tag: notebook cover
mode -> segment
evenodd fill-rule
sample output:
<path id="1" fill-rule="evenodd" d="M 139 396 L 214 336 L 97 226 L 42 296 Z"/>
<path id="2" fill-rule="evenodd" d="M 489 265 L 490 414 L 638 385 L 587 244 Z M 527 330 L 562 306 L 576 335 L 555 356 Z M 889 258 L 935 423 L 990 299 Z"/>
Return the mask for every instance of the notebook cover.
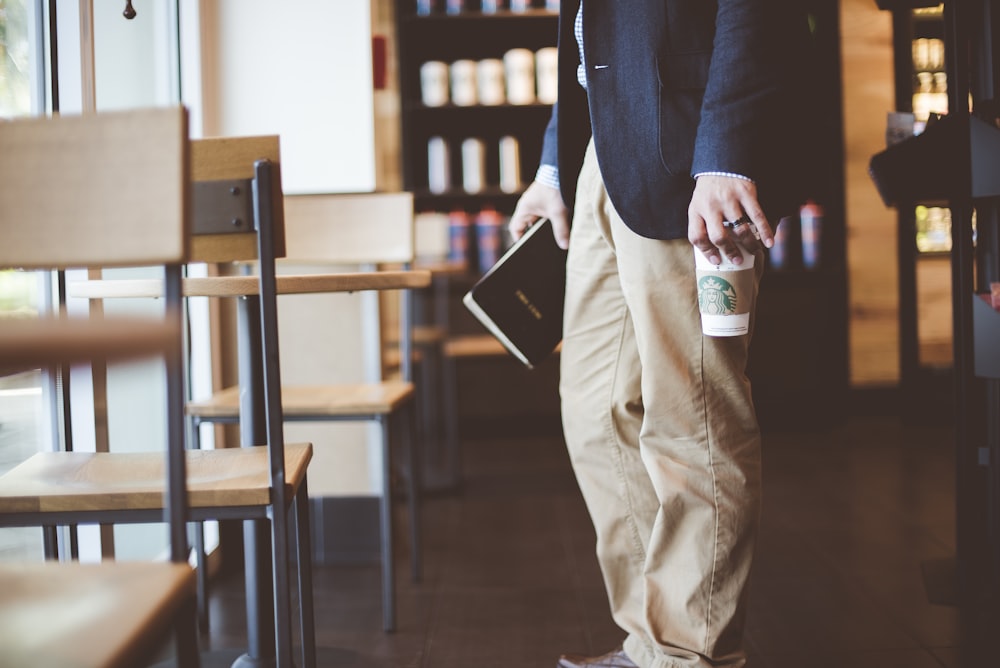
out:
<path id="1" fill-rule="evenodd" d="M 517 358 L 531 369 L 550 354 L 560 343 L 562 335 L 566 251 L 558 247 L 553 236 L 551 221 L 543 219 L 531 227 L 472 288 L 463 298 L 466 308 Z"/>

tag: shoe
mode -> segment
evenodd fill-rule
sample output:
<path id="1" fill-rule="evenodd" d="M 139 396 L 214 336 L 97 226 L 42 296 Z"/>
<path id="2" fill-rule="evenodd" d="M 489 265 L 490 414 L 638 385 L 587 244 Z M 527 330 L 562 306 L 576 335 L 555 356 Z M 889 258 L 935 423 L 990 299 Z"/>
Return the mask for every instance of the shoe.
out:
<path id="1" fill-rule="evenodd" d="M 620 646 L 610 652 L 601 656 L 591 657 L 569 654 L 561 656 L 557 664 L 557 668 L 638 668 L 638 666 L 629 658 Z"/>

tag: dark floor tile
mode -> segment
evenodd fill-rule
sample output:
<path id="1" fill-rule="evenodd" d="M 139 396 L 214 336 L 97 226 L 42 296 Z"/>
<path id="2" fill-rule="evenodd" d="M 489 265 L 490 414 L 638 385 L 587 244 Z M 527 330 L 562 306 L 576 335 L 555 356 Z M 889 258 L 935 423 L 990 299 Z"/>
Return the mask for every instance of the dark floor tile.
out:
<path id="1" fill-rule="evenodd" d="M 747 631 L 761 655 L 805 652 L 821 649 L 828 651 L 899 649 L 913 649 L 919 646 L 886 612 L 861 593 L 848 587 L 835 575 L 803 571 L 783 579 L 770 579 L 762 583 L 754 582 Z"/>
<path id="2" fill-rule="evenodd" d="M 560 653 L 587 646 L 588 639 L 584 630 L 584 618 L 577 593 L 572 590 L 549 589 L 494 588 L 445 591 L 439 595 L 432 619 L 426 665 L 444 668 L 464 668 L 468 666 L 494 666 L 498 668 L 512 666 L 553 666 Z"/>
<path id="3" fill-rule="evenodd" d="M 748 663 L 747 668 L 917 668 L 942 668 L 942 664 L 929 652 L 924 650 L 901 650 L 854 652 L 833 652 L 818 648 L 814 653 L 793 654 L 755 657 L 753 661 Z"/>

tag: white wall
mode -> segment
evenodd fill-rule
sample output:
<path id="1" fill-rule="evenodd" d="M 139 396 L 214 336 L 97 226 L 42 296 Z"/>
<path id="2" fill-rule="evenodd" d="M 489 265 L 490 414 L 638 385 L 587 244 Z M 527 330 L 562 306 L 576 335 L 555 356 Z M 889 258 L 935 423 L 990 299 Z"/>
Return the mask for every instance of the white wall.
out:
<path id="1" fill-rule="evenodd" d="M 283 181 L 287 193 L 372 191 L 375 186 L 375 173 L 369 0 L 284 0 L 279 3 L 267 0 L 222 0 L 202 3 L 203 110 L 205 135 L 279 134 L 281 138 Z"/>
<path id="2" fill-rule="evenodd" d="M 286 194 L 372 191 L 377 187 L 371 53 L 371 0 L 182 0 L 181 9 L 182 43 L 187 43 L 183 78 L 185 102 L 192 105 L 193 133 L 199 136 L 280 135 L 283 187 Z M 279 333 L 283 382 L 305 384 L 363 380 L 368 372 L 361 363 L 363 342 L 373 341 L 371 309 L 359 295 L 284 297 L 279 301 Z M 288 442 L 312 441 L 316 448 L 310 471 L 310 492 L 314 497 L 379 494 L 381 457 L 376 434 L 370 426 L 346 423 L 289 423 L 284 431 Z M 191 51 L 197 51 L 197 58 L 186 59 Z"/>

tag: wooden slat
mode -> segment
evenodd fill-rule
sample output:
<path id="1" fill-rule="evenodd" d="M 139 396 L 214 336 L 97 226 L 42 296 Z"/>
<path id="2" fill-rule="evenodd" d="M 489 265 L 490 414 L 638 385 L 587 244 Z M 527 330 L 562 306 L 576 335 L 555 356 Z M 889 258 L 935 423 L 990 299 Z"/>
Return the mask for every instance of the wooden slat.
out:
<path id="1" fill-rule="evenodd" d="M 277 294 L 297 294 L 416 288 L 426 287 L 430 283 L 431 275 L 425 271 L 385 271 L 329 274 L 284 275 L 277 277 Z M 94 299 L 117 298 L 143 298 L 158 297 L 162 295 L 162 283 L 155 279 L 134 280 L 107 280 L 74 282 L 69 284 L 68 291 L 71 296 Z M 216 276 L 211 277 L 183 279 L 184 296 L 231 297 L 259 294 L 258 278 L 254 276 Z"/>
<path id="2" fill-rule="evenodd" d="M 187 217 L 189 190 L 187 113 L 182 107 L 175 107 L 71 117 L 18 119 L 0 124 L 0 267 L 51 268 L 98 266 L 137 266 L 179 262 L 187 257 Z"/>
<path id="3" fill-rule="evenodd" d="M 414 389 L 412 383 L 392 380 L 379 383 L 369 383 L 320 386 L 282 386 L 282 406 L 285 417 L 308 416 L 312 417 L 366 415 L 385 415 L 392 412 L 413 395 Z M 206 418 L 236 417 L 239 413 L 238 398 L 238 388 L 231 387 L 217 393 L 205 401 L 190 402 L 187 406 L 188 414 Z"/>
<path id="4" fill-rule="evenodd" d="M 202 139 L 191 142 L 191 176 L 193 181 L 208 181 L 250 179 L 254 177 L 254 164 L 257 160 L 266 159 L 280 166 L 280 141 L 278 136 L 255 136 L 251 137 L 231 137 Z M 196 235 L 192 241 L 192 257 L 193 261 L 217 263 L 256 259 L 256 232 L 242 234 Z M 276 257 L 281 257 L 285 254 L 283 216 L 278 214 L 275 218 L 277 226 L 274 232 Z M 281 206 L 280 193 L 277 204 Z"/>
<path id="5" fill-rule="evenodd" d="M 895 258 L 897 243 L 897 213 L 883 204 L 868 172 L 871 156 L 885 148 L 886 111 L 894 108 L 892 14 L 879 8 L 868 0 L 845 0 L 839 4 L 843 100 L 844 162 L 846 245 L 849 297 L 850 384 L 854 387 L 895 385 L 899 380 L 898 265 Z"/>
<path id="6" fill-rule="evenodd" d="M 299 263 L 378 264 L 413 262 L 414 257 L 413 197 L 410 192 L 392 193 L 297 195 L 285 196 L 287 258 Z"/>
<path id="7" fill-rule="evenodd" d="M 125 668 L 137 665 L 155 648 L 149 646 L 149 640 L 169 630 L 173 611 L 185 600 L 195 596 L 195 574 L 187 564 L 130 562 L 107 562 L 99 564 L 38 562 L 34 563 L 0 563 L 0 665 L 40 668 Z"/>
<path id="8" fill-rule="evenodd" d="M 163 507 L 165 459 L 160 452 L 120 453 L 49 452 L 36 454 L 0 478 L 0 513 L 159 509 Z M 186 451 L 189 503 L 192 508 L 227 506 L 260 506 L 270 503 L 270 471 L 266 446 L 248 448 Z M 312 445 L 307 444 L 286 444 L 286 482 L 289 498 L 297 491 L 312 455 Z"/>
<path id="9" fill-rule="evenodd" d="M 192 141 L 191 160 L 191 176 L 194 181 L 208 181 L 232 179 L 248 179 L 254 177 L 254 162 L 259 159 L 266 159 L 276 163 L 280 163 L 280 141 L 278 135 L 266 136 L 206 138 Z"/>
<path id="10" fill-rule="evenodd" d="M 156 321 L 133 319 L 65 319 L 43 318 L 39 319 L 0 320 L 0 375 L 54 364 L 79 362 L 87 360 L 114 361 L 161 353 L 171 350 L 180 337 L 179 318 Z"/>

